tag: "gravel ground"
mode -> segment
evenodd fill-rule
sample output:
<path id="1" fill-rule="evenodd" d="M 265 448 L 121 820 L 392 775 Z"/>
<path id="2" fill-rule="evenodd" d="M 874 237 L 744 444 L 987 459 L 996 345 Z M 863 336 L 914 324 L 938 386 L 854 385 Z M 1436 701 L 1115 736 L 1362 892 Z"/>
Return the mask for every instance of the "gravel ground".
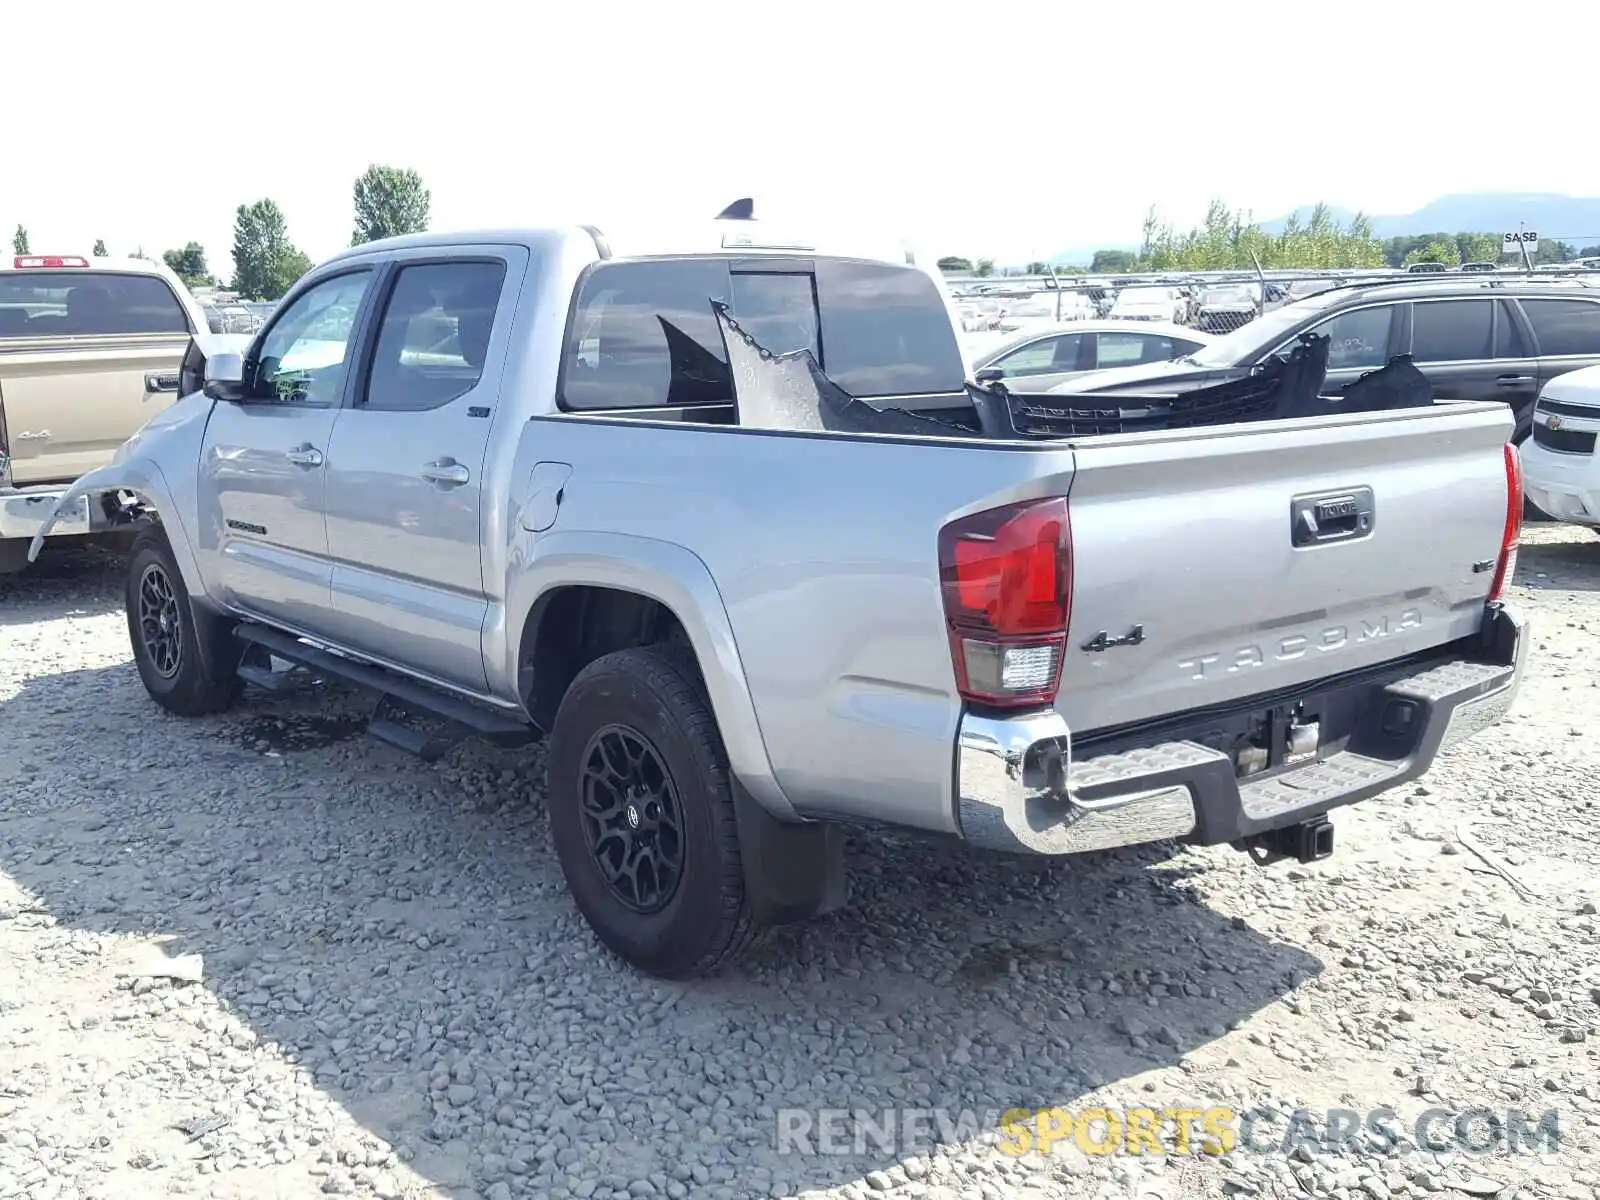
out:
<path id="1" fill-rule="evenodd" d="M 843 913 L 776 936 L 724 979 L 667 987 L 612 962 L 577 919 L 547 841 L 537 757 L 467 745 L 433 768 L 359 736 L 360 717 L 340 693 L 252 697 L 229 716 L 190 723 L 165 716 L 144 695 L 130 661 L 115 560 L 62 553 L 0 591 L 0 1197 L 290 1196 L 639 1197 L 904 1194 L 933 1197 L 1450 1196 L 1600 1197 L 1600 783 L 1599 539 L 1580 529 L 1531 528 L 1515 596 L 1538 623 L 1532 667 L 1513 718 L 1448 756 L 1427 779 L 1338 815 L 1339 852 L 1323 864 L 1260 869 L 1230 850 L 1145 849 L 1055 864 L 985 856 L 922 840 L 861 836 L 852 847 L 854 900 Z M 1088 1156 L 1067 1137 L 1050 1156 L 1012 1154 L 994 1114 L 1013 1107 L 1221 1107 L 1258 1114 L 1255 1153 Z M 1556 1113 L 1560 1145 L 1516 1154 L 1424 1149 L 1369 1132 L 1311 1147 L 1285 1137 L 1293 1111 L 1392 1109 L 1408 1134 L 1424 1110 Z M 900 1110 L 891 1145 L 880 1130 L 827 1122 L 825 1109 Z"/>

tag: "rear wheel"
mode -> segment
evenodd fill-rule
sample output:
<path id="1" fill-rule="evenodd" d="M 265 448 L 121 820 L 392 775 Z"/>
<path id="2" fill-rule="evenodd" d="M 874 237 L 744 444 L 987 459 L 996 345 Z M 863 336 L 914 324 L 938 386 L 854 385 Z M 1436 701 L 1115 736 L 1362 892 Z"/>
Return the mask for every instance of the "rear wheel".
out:
<path id="1" fill-rule="evenodd" d="M 231 706 L 239 696 L 243 684 L 232 671 L 213 673 L 200 652 L 199 638 L 182 576 L 163 534 L 154 531 L 139 536 L 129 553 L 126 592 L 127 620 L 135 661 L 146 690 L 163 707 L 180 716 L 197 716 L 221 711 Z"/>
<path id="2" fill-rule="evenodd" d="M 595 660 L 578 675 L 562 700 L 550 738 L 547 791 L 552 840 L 567 883 L 585 920 L 609 949 L 644 972 L 671 979 L 710 974 L 743 951 L 756 934 L 743 877 L 728 765 L 720 735 L 692 665 L 673 652 L 649 646 L 618 651 Z"/>

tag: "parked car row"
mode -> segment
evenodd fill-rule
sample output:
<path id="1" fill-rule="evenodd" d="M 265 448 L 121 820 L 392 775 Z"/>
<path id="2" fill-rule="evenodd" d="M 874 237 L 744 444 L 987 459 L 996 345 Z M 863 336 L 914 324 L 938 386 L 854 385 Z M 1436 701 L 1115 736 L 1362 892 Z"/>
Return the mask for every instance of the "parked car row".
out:
<path id="1" fill-rule="evenodd" d="M 1052 386 L 1054 392 L 1113 393 L 1181 392 L 1234 378 L 1288 352 L 1303 333 L 1318 333 L 1330 337 L 1326 390 L 1330 395 L 1399 355 L 1409 355 L 1431 383 L 1436 400 L 1498 400 L 1510 405 L 1515 419 L 1514 441 L 1521 443 L 1532 431 L 1534 402 L 1545 382 L 1570 371 L 1600 363 L 1600 289 L 1561 281 L 1487 280 L 1471 275 L 1334 288 L 1283 306 L 1174 361 L 1138 365 L 1076 377 Z"/>

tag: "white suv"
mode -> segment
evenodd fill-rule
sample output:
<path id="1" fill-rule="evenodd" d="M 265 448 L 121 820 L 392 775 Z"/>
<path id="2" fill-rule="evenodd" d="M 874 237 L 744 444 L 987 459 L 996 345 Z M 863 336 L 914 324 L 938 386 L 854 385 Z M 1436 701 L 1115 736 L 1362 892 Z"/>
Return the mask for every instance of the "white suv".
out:
<path id="1" fill-rule="evenodd" d="M 1597 437 L 1600 433 L 1600 365 L 1556 376 L 1542 389 L 1533 414 L 1531 436 L 1519 447 L 1526 497 L 1555 520 L 1586 525 L 1600 532 L 1600 458 L 1596 454 Z"/>

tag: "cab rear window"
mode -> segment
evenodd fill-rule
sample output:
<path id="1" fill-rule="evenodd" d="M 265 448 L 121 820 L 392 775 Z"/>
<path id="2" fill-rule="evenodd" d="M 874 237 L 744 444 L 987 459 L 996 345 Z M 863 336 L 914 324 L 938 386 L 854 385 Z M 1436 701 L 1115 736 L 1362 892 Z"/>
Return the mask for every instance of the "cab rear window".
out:
<path id="1" fill-rule="evenodd" d="M 871 262 L 836 260 L 704 258 L 603 263 L 592 269 L 580 286 L 563 364 L 561 403 L 571 410 L 699 406 L 734 402 L 732 380 L 711 300 L 723 301 L 743 327 L 775 353 L 809 348 L 825 372 L 848 393 L 866 398 L 961 392 L 965 368 L 942 297 L 930 279 L 919 271 Z"/>
<path id="2" fill-rule="evenodd" d="M 29 270 L 0 273 L 0 338 L 190 332 L 185 312 L 169 285 L 157 276 L 82 270 L 51 272 Z"/>

